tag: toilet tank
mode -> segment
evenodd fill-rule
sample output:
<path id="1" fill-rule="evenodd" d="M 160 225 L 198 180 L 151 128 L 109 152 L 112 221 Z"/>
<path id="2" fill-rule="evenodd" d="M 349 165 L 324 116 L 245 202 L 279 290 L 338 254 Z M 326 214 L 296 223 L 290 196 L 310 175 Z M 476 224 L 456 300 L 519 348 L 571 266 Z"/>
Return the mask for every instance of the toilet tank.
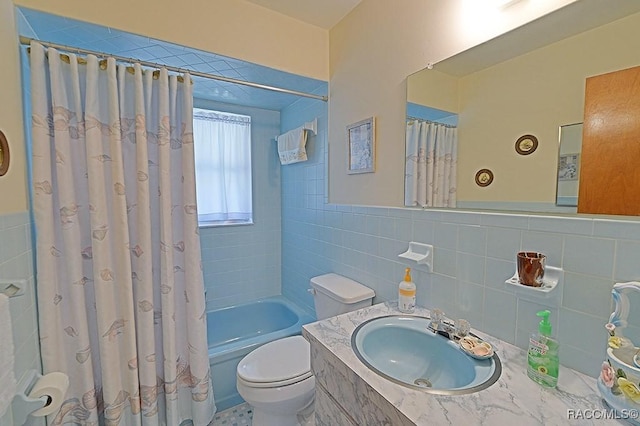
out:
<path id="1" fill-rule="evenodd" d="M 318 320 L 324 319 L 344 313 L 360 309 L 371 305 L 375 292 L 371 289 L 355 281 L 340 275 L 333 273 L 323 275 L 311 278 L 310 283 L 312 288 L 311 291 L 314 296 L 314 300 L 316 315 Z"/>

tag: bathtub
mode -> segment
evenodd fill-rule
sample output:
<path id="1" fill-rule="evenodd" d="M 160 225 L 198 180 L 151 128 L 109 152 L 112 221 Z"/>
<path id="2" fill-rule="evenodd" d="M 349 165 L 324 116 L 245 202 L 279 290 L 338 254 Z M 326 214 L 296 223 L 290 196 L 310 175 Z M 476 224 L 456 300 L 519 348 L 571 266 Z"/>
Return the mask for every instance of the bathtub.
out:
<path id="1" fill-rule="evenodd" d="M 207 312 L 208 342 L 208 349 L 215 400 L 218 412 L 244 402 L 236 390 L 236 369 L 239 362 L 242 358 L 256 348 L 268 342 L 281 338 L 301 333 L 302 325 L 315 321 L 314 316 L 297 306 L 287 299 L 281 296 L 276 296 Z"/>

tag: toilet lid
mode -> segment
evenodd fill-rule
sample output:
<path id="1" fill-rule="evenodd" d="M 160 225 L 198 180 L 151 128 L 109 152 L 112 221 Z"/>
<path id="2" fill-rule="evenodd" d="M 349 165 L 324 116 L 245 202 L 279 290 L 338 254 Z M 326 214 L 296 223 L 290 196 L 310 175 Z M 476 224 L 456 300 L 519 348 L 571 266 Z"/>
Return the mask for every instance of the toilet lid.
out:
<path id="1" fill-rule="evenodd" d="M 283 385 L 294 383 L 311 376 L 310 365 L 310 345 L 303 337 L 298 335 L 273 341 L 256 349 L 243 358 L 238 365 L 237 373 L 240 378 L 247 382 L 253 383 L 257 386 L 278 384 Z"/>

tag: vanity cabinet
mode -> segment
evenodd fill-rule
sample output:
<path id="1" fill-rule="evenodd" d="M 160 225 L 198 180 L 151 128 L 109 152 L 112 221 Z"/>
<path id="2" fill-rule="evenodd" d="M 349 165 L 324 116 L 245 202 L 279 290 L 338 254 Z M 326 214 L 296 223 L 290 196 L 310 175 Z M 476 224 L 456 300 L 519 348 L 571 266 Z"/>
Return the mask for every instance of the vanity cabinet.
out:
<path id="1" fill-rule="evenodd" d="M 324 387 L 316 384 L 315 403 L 315 426 L 333 426 L 337 425 L 346 426 L 357 426 L 349 415 L 344 410 L 327 392 Z"/>
<path id="2" fill-rule="evenodd" d="M 305 337 L 311 343 L 311 369 L 316 379 L 315 416 L 316 426 L 334 426 L 383 425 L 406 426 L 414 426 L 415 424 L 403 414 L 391 403 L 376 391 L 332 352 L 310 335 L 305 333 Z"/>

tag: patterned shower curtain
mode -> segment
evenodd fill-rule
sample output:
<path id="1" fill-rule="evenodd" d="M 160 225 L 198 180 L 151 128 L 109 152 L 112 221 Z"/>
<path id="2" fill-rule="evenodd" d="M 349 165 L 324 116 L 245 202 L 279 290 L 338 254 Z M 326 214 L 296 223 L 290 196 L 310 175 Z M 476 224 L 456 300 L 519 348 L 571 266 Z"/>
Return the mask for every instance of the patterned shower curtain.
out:
<path id="1" fill-rule="evenodd" d="M 59 370 L 70 376 L 70 387 L 60 411 L 49 416 L 49 425 L 152 425 L 209 424 L 215 411 L 208 361 L 204 294 L 197 220 L 192 127 L 192 90 L 190 76 L 169 75 L 167 70 L 143 70 L 139 64 L 123 66 L 111 58 L 100 60 L 93 55 L 81 58 L 31 43 L 31 64 L 34 208 L 36 225 L 37 287 L 42 358 L 45 373 Z"/>
<path id="2" fill-rule="evenodd" d="M 457 177 L 457 129 L 443 124 L 420 120 L 407 121 L 406 136 L 405 191 L 405 206 L 433 207 L 456 207 Z"/>

